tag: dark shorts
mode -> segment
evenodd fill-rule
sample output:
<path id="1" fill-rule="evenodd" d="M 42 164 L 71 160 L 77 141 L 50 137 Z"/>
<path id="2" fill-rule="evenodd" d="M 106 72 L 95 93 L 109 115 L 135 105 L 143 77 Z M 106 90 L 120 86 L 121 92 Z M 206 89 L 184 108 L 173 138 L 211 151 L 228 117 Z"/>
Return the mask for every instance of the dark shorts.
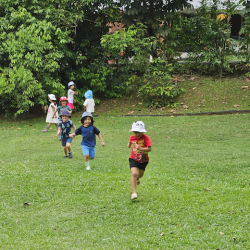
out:
<path id="1" fill-rule="evenodd" d="M 61 142 L 62 146 L 66 146 L 66 143 L 71 143 L 73 138 L 69 137 L 70 138 L 63 138 L 62 136 Z"/>
<path id="2" fill-rule="evenodd" d="M 139 168 L 137 169 L 144 170 L 145 172 L 146 167 L 148 164 L 148 162 L 140 163 L 131 158 L 129 158 L 130 165 L 130 169 L 134 167 Z"/>

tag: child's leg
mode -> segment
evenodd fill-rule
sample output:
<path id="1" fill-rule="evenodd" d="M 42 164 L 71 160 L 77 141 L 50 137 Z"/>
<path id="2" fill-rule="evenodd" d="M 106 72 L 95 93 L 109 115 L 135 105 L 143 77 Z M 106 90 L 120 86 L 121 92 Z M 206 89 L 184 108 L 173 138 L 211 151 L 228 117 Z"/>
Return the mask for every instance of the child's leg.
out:
<path id="1" fill-rule="evenodd" d="M 84 155 L 84 159 L 86 163 L 87 162 L 89 161 L 89 155 L 87 154 L 88 155 Z"/>
<path id="2" fill-rule="evenodd" d="M 66 146 L 66 147 L 69 153 L 71 152 L 71 143 L 68 143 L 67 141 Z"/>
<path id="3" fill-rule="evenodd" d="M 84 157 L 85 165 L 87 170 L 90 170 L 89 157 L 89 147 L 83 145 L 82 148 Z"/>
<path id="4" fill-rule="evenodd" d="M 63 146 L 63 151 L 64 149 L 65 156 L 67 156 L 67 147 L 65 146 Z"/>
<path id="5" fill-rule="evenodd" d="M 132 193 L 138 193 L 136 192 L 137 180 L 143 176 L 144 172 L 144 170 L 139 169 L 135 167 L 132 167 L 131 170 L 131 179 Z"/>

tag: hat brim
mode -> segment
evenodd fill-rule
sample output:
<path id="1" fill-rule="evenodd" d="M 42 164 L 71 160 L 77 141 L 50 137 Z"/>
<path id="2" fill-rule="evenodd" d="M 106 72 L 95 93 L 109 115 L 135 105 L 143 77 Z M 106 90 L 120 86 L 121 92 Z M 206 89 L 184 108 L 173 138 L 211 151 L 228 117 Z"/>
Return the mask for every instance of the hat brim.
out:
<path id="1" fill-rule="evenodd" d="M 143 132 L 148 132 L 144 129 L 131 129 L 130 132 L 138 132 L 142 133 Z"/>
<path id="2" fill-rule="evenodd" d="M 70 116 L 68 116 L 64 114 L 63 114 L 61 115 L 60 116 L 60 117 L 65 116 L 69 117 L 70 118 L 71 118 L 71 114 Z"/>

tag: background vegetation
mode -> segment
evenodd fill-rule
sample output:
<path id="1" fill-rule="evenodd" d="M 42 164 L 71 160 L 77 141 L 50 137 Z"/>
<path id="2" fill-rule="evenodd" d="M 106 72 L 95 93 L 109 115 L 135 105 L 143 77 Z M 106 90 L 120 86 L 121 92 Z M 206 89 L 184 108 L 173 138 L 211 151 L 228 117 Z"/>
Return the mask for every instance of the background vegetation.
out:
<path id="1" fill-rule="evenodd" d="M 247 1 L 238 1 L 245 7 L 242 11 L 245 19 L 245 25 L 239 33 L 245 37 L 240 42 L 230 39 L 230 20 L 232 15 L 236 13 L 237 5 L 227 0 L 224 4 L 223 10 L 219 9 L 220 1 L 214 0 L 212 6 L 208 6 L 205 0 L 201 0 L 201 6 L 195 13 L 187 15 L 181 11 L 185 8 L 192 7 L 184 0 L 180 0 L 172 2 L 166 1 L 135 1 L 122 0 L 118 1 L 101 0 L 75 1 L 63 1 L 49 0 L 42 2 L 35 0 L 22 0 L 12 1 L 2 0 L 0 6 L 0 102 L 1 112 L 7 116 L 16 116 L 30 110 L 31 106 L 39 106 L 47 104 L 47 93 L 54 93 L 58 97 L 66 94 L 67 82 L 71 80 L 75 81 L 79 94 L 76 105 L 77 109 L 82 107 L 84 92 L 88 89 L 92 89 L 97 99 L 101 96 L 108 98 L 120 97 L 135 92 L 139 94 L 147 106 L 154 107 L 175 107 L 176 98 L 184 91 L 178 84 L 172 84 L 171 79 L 172 75 L 178 73 L 197 74 L 216 74 L 220 76 L 234 72 L 236 67 L 249 75 L 249 24 L 250 8 Z M 110 24 L 114 25 L 123 24 L 123 28 L 110 34 L 108 33 Z M 228 63 L 231 57 L 238 58 L 243 61 L 233 67 Z M 188 56 L 184 63 L 180 63 L 180 56 L 181 52 L 187 52 Z M 152 63 L 148 62 L 151 55 Z"/>

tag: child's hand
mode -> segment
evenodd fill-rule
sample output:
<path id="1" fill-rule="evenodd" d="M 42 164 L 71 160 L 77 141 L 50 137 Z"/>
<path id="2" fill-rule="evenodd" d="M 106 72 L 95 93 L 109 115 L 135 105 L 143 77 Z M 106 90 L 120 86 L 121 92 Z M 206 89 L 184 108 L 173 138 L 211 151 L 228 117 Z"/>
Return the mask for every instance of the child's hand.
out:
<path id="1" fill-rule="evenodd" d="M 101 142 L 101 146 L 103 146 L 104 148 L 105 144 L 102 140 Z"/>
<path id="2" fill-rule="evenodd" d="M 60 132 L 59 134 L 58 132 L 56 136 L 59 136 Z"/>
<path id="3" fill-rule="evenodd" d="M 128 149 L 129 148 L 131 147 L 131 143 L 129 142 L 127 145 Z"/>
<path id="4" fill-rule="evenodd" d="M 76 136 L 74 133 L 73 134 L 69 134 L 69 138 L 70 137 L 72 138 Z"/>

